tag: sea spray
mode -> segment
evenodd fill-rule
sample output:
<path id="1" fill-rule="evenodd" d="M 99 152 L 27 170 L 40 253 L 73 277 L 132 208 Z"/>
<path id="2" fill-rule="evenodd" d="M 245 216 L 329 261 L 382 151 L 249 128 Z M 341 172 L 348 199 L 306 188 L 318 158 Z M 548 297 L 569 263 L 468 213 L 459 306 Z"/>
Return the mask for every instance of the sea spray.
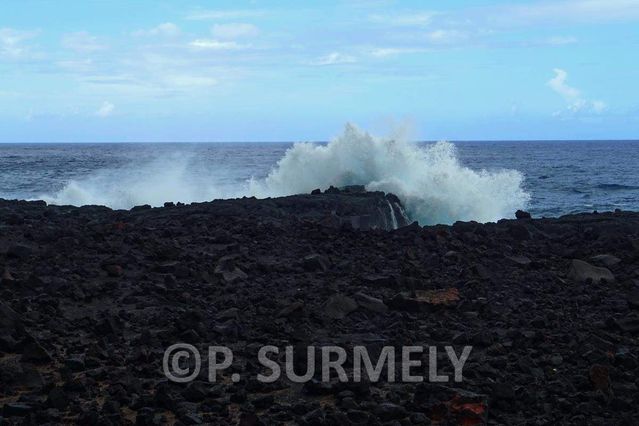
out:
<path id="1" fill-rule="evenodd" d="M 128 209 L 136 205 L 147 204 L 154 206 L 160 206 L 167 201 L 198 202 L 222 197 L 224 193 L 217 184 L 211 181 L 211 176 L 199 176 L 191 170 L 192 158 L 186 153 L 173 153 L 164 158 L 158 158 L 146 161 L 142 160 L 135 165 L 97 170 L 86 178 L 69 181 L 64 188 L 54 194 L 45 194 L 39 197 L 50 204 L 88 205 L 104 205 L 117 209 Z"/>
<path id="2" fill-rule="evenodd" d="M 398 227 L 398 223 L 393 206 L 390 201 L 387 200 L 387 203 L 390 210 L 390 214 L 392 229 L 397 229 Z"/>
<path id="3" fill-rule="evenodd" d="M 228 171 L 217 165 L 205 165 L 204 169 L 194 167 L 194 158 L 181 153 L 129 164 L 123 167 L 95 171 L 86 178 L 69 181 L 63 189 L 53 194 L 44 194 L 40 198 L 52 204 L 69 204 L 76 205 L 97 204 L 117 208 L 128 208 L 141 204 L 160 206 L 166 201 L 192 202 L 249 195 L 261 198 L 307 193 L 316 188 L 326 188 L 330 186 L 363 185 L 369 190 L 378 190 L 396 194 L 405 208 L 391 206 L 391 222 L 396 211 L 406 217 L 424 224 L 449 223 L 459 220 L 493 221 L 505 217 L 511 217 L 517 209 L 525 208 L 530 196 L 522 189 L 523 176 L 515 170 L 475 171 L 460 164 L 453 144 L 445 142 L 423 145 L 409 142 L 401 138 L 377 138 L 349 124 L 342 134 L 327 144 L 298 143 L 289 148 L 265 178 L 255 178 L 243 184 L 228 184 Z"/>
<path id="4" fill-rule="evenodd" d="M 409 217 L 424 224 L 450 223 L 459 220 L 493 221 L 513 215 L 514 211 L 525 207 L 530 197 L 522 188 L 523 175 L 515 170 L 475 171 L 460 164 L 453 144 L 444 142 L 423 146 L 400 139 L 390 139 L 376 138 L 348 123 L 342 135 L 325 145 L 299 143 L 290 148 L 265 179 L 250 181 L 250 193 L 259 197 L 278 196 L 307 192 L 319 187 L 354 185 L 365 185 L 368 190 L 378 190 L 393 193 L 399 197 Z"/>

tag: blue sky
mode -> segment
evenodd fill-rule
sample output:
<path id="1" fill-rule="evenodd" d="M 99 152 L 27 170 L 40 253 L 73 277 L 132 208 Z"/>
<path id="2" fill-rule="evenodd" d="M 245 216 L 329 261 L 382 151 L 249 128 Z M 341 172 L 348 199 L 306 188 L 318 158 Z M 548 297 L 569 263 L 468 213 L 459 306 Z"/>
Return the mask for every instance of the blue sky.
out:
<path id="1" fill-rule="evenodd" d="M 639 0 L 474 1 L 248 1 L 54 1 L 12 0 L 0 2 L 0 142 L 101 141 L 264 141 L 326 140 L 339 133 L 348 120 L 379 134 L 403 123 L 409 125 L 413 139 L 481 140 L 488 139 L 637 139 L 639 130 Z"/>

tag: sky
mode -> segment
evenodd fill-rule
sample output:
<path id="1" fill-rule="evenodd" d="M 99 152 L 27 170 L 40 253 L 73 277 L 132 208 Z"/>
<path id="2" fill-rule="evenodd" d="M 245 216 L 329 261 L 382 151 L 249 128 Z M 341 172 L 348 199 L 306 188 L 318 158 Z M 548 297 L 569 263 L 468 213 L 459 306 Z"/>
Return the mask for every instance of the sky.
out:
<path id="1" fill-rule="evenodd" d="M 290 1 L 170 1 L 130 0 L 78 1 L 7 0 L 0 2 L 0 142 L 261 141 L 325 141 L 339 134 L 347 121 L 378 134 L 409 127 L 411 138 L 422 140 L 639 139 L 639 0 L 487 1 L 483 0 L 433 1 L 352 0 L 312 2 Z"/>

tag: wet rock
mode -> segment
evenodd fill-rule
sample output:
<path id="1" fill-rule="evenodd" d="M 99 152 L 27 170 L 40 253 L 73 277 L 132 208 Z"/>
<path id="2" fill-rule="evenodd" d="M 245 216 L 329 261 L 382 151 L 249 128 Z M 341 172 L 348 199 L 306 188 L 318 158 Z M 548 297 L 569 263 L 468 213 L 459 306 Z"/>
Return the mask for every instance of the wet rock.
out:
<path id="1" fill-rule="evenodd" d="M 615 281 L 614 275 L 606 268 L 593 266 L 583 261 L 577 259 L 573 259 L 567 276 L 577 282 L 585 282 L 590 281 L 594 283 L 599 283 L 603 281 L 611 283 Z"/>

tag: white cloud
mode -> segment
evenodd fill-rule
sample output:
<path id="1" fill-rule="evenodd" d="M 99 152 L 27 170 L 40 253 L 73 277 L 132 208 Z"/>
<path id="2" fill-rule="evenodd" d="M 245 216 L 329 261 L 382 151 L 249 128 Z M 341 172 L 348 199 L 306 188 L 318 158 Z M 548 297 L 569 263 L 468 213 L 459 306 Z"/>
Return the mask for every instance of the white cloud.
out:
<path id="1" fill-rule="evenodd" d="M 566 112 L 571 113 L 587 112 L 600 114 L 608 107 L 603 101 L 597 100 L 589 100 L 584 98 L 580 90 L 567 84 L 568 73 L 564 70 L 558 68 L 554 70 L 555 76 L 547 82 L 548 86 L 554 91 L 563 97 L 567 104 L 566 110 L 556 112 L 555 115 L 565 115 Z"/>
<path id="2" fill-rule="evenodd" d="M 180 34 L 180 29 L 177 25 L 170 22 L 166 22 L 159 25 L 153 28 L 146 30 L 139 30 L 134 32 L 133 35 L 138 36 L 161 36 L 172 37 L 176 36 Z"/>
<path id="3" fill-rule="evenodd" d="M 217 20 L 230 19 L 247 18 L 263 16 L 266 12 L 259 10 L 243 10 L 205 10 L 193 11 L 186 16 L 186 19 L 191 20 Z"/>
<path id="4" fill-rule="evenodd" d="M 236 50 L 245 49 L 251 46 L 247 45 L 243 45 L 233 41 L 221 41 L 213 39 L 197 39 L 189 43 L 189 46 L 196 49 L 207 50 Z"/>
<path id="5" fill-rule="evenodd" d="M 97 37 L 92 35 L 84 31 L 66 34 L 62 39 L 62 43 L 63 47 L 83 53 L 89 53 L 106 49 L 108 46 L 100 41 Z"/>
<path id="6" fill-rule="evenodd" d="M 84 73 L 90 71 L 93 67 L 93 61 L 90 59 L 86 59 L 82 60 L 73 60 L 57 61 L 57 66 L 72 73 Z"/>
<path id="7" fill-rule="evenodd" d="M 218 38 L 225 39 L 232 39 L 244 37 L 251 37 L 255 36 L 259 34 L 259 30 L 255 25 L 247 23 L 229 23 L 227 24 L 217 24 L 212 27 L 211 31 L 213 36 Z"/>
<path id="8" fill-rule="evenodd" d="M 591 105 L 594 112 L 599 113 L 603 112 L 607 107 L 607 106 L 604 102 L 596 100 L 591 102 Z"/>
<path id="9" fill-rule="evenodd" d="M 28 52 L 28 47 L 23 43 L 26 41 L 34 38 L 38 35 L 38 31 L 23 31 L 10 28 L 0 28 L 0 57 L 4 56 L 16 58 L 22 56 Z"/>
<path id="10" fill-rule="evenodd" d="M 100 107 L 95 113 L 96 116 L 100 117 L 105 118 L 109 116 L 114 112 L 115 106 L 115 105 L 107 101 L 104 101 Z"/>
<path id="11" fill-rule="evenodd" d="M 568 36 L 554 36 L 547 39 L 546 40 L 546 44 L 559 46 L 564 45 L 574 44 L 578 41 L 576 37 Z"/>
<path id="12" fill-rule="evenodd" d="M 566 82 L 568 75 L 566 71 L 562 69 L 554 69 L 555 75 L 553 78 L 548 81 L 548 85 L 556 92 L 568 100 L 573 100 L 578 98 L 582 95 L 579 90 L 568 85 Z"/>
<path id="13" fill-rule="evenodd" d="M 376 58 L 381 58 L 399 55 L 404 54 L 421 53 L 426 51 L 426 49 L 420 48 L 399 47 L 397 48 L 378 48 L 374 49 L 370 52 L 371 56 L 378 57 Z"/>
<path id="14" fill-rule="evenodd" d="M 623 21 L 639 19 L 639 1 L 635 0 L 574 0 L 552 1 L 547 0 L 530 4 L 506 6 L 493 8 L 490 20 L 509 25 L 515 25 L 541 23 L 543 24 L 559 22 L 582 22 Z"/>
<path id="15" fill-rule="evenodd" d="M 436 12 L 417 12 L 413 13 L 409 13 L 392 15 L 370 15 L 368 20 L 374 23 L 400 27 L 421 26 L 429 25 L 437 14 Z"/>
<path id="16" fill-rule="evenodd" d="M 457 30 L 436 30 L 426 34 L 426 38 L 430 43 L 443 45 L 448 44 L 454 44 L 468 39 L 468 34 Z"/>
<path id="17" fill-rule="evenodd" d="M 312 62 L 312 65 L 317 65 L 321 66 L 343 64 L 356 62 L 356 60 L 353 56 L 347 55 L 337 52 L 333 52 L 317 59 L 316 61 Z"/>
<path id="18" fill-rule="evenodd" d="M 175 75 L 175 76 L 166 77 L 165 81 L 168 85 L 186 88 L 191 87 L 209 87 L 217 85 L 218 81 L 214 78 L 186 75 Z"/>

